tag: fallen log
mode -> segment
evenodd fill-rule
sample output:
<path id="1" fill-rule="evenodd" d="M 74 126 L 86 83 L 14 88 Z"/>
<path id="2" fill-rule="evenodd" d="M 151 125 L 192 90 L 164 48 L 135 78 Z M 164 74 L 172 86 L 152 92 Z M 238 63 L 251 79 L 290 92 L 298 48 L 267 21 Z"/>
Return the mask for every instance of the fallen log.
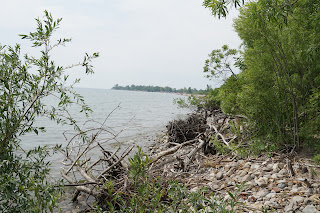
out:
<path id="1" fill-rule="evenodd" d="M 198 139 L 200 143 L 199 144 L 196 148 L 195 148 L 185 157 L 183 162 L 184 166 L 183 170 L 186 171 L 188 170 L 188 165 L 189 167 L 190 162 L 192 162 L 195 156 L 195 154 L 207 143 L 204 140 Z"/>
<path id="2" fill-rule="evenodd" d="M 84 186 L 75 186 L 76 190 L 81 191 L 79 192 L 83 192 L 87 194 L 91 195 L 95 197 L 98 197 L 100 193 L 94 190 Z M 71 178 L 66 175 L 62 173 L 62 176 L 71 184 L 76 185 L 72 180 Z"/>
<path id="3" fill-rule="evenodd" d="M 159 153 L 153 156 L 150 156 L 150 160 L 149 165 L 157 161 L 164 156 L 175 153 L 178 150 L 182 147 L 188 145 L 197 141 L 199 140 L 197 139 L 192 139 L 194 140 L 190 140 L 180 144 L 174 147 Z"/>

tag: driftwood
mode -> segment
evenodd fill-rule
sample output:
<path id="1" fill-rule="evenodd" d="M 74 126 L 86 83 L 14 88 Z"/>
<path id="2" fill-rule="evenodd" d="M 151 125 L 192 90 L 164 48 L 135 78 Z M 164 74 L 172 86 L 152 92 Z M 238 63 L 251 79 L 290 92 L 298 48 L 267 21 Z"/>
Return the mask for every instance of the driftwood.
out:
<path id="1" fill-rule="evenodd" d="M 287 164 L 287 168 L 289 173 L 291 177 L 295 176 L 295 173 L 292 166 L 291 160 L 287 159 L 286 160 Z"/>
<path id="2" fill-rule="evenodd" d="M 98 196 L 100 194 L 94 190 L 92 190 L 89 188 L 88 187 L 79 185 L 74 183 L 72 179 L 66 175 L 62 173 L 62 177 L 66 179 L 70 184 L 75 185 L 75 187 L 77 190 L 77 191 L 86 193 L 94 196 Z"/>
<path id="3" fill-rule="evenodd" d="M 200 139 L 199 138 L 199 142 L 200 142 L 198 146 L 191 151 L 185 158 L 183 162 L 184 166 L 184 171 L 187 171 L 189 165 L 191 161 L 193 161 L 194 158 L 196 153 L 205 145 L 205 141 L 204 141 Z"/>
<path id="4" fill-rule="evenodd" d="M 121 163 L 122 160 L 132 151 L 133 147 L 132 145 L 131 148 L 122 155 L 119 159 L 119 160 L 114 163 L 98 175 L 97 179 L 101 178 L 104 174 L 108 172 L 116 166 Z"/>
<path id="5" fill-rule="evenodd" d="M 225 145 L 229 146 L 229 144 L 226 140 L 225 138 L 218 130 L 214 125 L 210 124 L 209 123 L 209 127 L 213 129 L 214 129 L 215 133 L 219 136 L 220 136 L 220 137 Z"/>
<path id="6" fill-rule="evenodd" d="M 113 181 L 116 192 L 128 197 L 131 193 L 134 187 L 130 186 L 129 177 L 129 168 L 126 162 L 126 158 L 132 151 L 134 147 L 129 147 L 125 150 L 117 149 L 113 151 L 108 150 L 104 145 L 117 140 L 118 133 L 113 132 L 111 128 L 105 127 L 105 120 L 99 128 L 86 130 L 80 130 L 81 134 L 77 134 L 68 141 L 66 149 L 62 152 L 65 156 L 64 162 L 65 166 L 61 176 L 69 183 L 65 185 L 75 187 L 75 193 L 71 201 L 76 201 L 81 193 L 94 198 L 95 202 L 103 207 L 112 197 L 105 191 L 105 184 L 111 181 Z M 209 112 L 194 114 L 185 120 L 172 121 L 167 126 L 167 134 L 168 138 L 163 145 L 166 148 L 160 152 L 150 156 L 148 164 L 148 176 L 156 178 L 162 177 L 164 181 L 170 178 L 174 179 L 186 177 L 200 169 L 200 158 L 205 155 L 216 154 L 214 144 L 209 142 L 215 138 L 220 142 L 229 147 L 231 142 L 241 144 L 242 136 L 236 135 L 230 131 L 230 123 L 237 125 L 241 125 L 236 118 L 232 118 L 225 115 L 219 110 L 214 110 Z M 87 139 L 91 138 L 85 143 L 82 142 L 84 132 Z M 100 139 L 101 135 L 103 135 L 104 139 Z M 174 168 L 168 168 L 174 164 Z M 122 151 L 122 155 L 117 154 Z"/>
<path id="7" fill-rule="evenodd" d="M 197 141 L 199 139 L 192 139 L 194 140 L 187 141 L 181 144 L 177 145 L 174 147 L 159 153 L 155 155 L 150 157 L 150 159 L 151 159 L 149 164 L 153 163 L 157 161 L 161 158 L 167 155 L 169 155 L 174 153 L 179 149 L 184 146 L 188 145 Z"/>
<path id="8" fill-rule="evenodd" d="M 88 197 L 93 197 L 96 203 L 103 205 L 105 197 L 105 188 L 104 183 L 109 180 L 123 181 L 122 177 L 127 175 L 128 168 L 125 162 L 123 162 L 128 154 L 132 151 L 133 146 L 128 147 L 127 150 L 124 150 L 122 155 L 118 157 L 119 148 L 112 152 L 105 148 L 104 149 L 105 144 L 118 141 L 116 139 L 120 132 L 115 132 L 110 128 L 104 125 L 107 119 L 102 123 L 97 123 L 101 126 L 98 128 L 93 128 L 85 129 L 85 125 L 83 127 L 80 132 L 67 141 L 67 146 L 61 151 L 65 157 L 63 161 L 64 167 L 61 176 L 70 184 L 66 184 L 66 186 L 74 187 L 75 191 L 72 201 L 76 201 L 80 194 L 84 194 Z M 85 124 L 92 125 L 90 122 L 86 122 Z M 88 207 L 92 205 L 90 204 L 88 203 Z M 90 199 L 86 199 L 87 202 Z"/>
<path id="9" fill-rule="evenodd" d="M 187 119 L 183 120 L 175 120 L 170 122 L 167 126 L 168 142 L 181 143 L 191 140 L 195 139 L 198 135 L 204 132 L 205 132 L 208 127 L 206 124 L 206 121 L 204 117 L 200 114 L 191 114 Z"/>

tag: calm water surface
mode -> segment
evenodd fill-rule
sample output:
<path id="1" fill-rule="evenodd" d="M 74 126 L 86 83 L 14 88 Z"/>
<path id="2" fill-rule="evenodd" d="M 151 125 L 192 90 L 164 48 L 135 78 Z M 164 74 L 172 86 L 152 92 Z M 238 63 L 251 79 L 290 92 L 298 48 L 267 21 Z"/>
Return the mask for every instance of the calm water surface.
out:
<path id="1" fill-rule="evenodd" d="M 106 145 L 106 149 L 113 150 L 118 146 L 125 147 L 131 145 L 145 146 L 151 143 L 151 138 L 165 130 L 165 126 L 170 120 L 185 117 L 188 111 L 179 109 L 173 103 L 173 99 L 183 97 L 175 94 L 123 91 L 99 89 L 81 89 L 76 91 L 85 97 L 86 103 L 90 106 L 93 112 L 89 118 L 102 123 L 107 118 L 106 126 L 111 127 L 116 132 L 124 130 L 117 138 L 117 142 L 113 141 Z M 57 144 L 65 145 L 67 142 L 63 135 L 64 131 L 69 138 L 74 134 L 73 128 L 67 125 L 61 126 L 50 120 L 45 118 L 38 118 L 36 125 L 46 127 L 46 132 L 38 135 L 32 134 L 25 135 L 22 139 L 22 147 L 27 150 L 40 145 L 44 145 L 53 146 Z M 53 176 L 59 176 L 61 166 L 62 155 L 54 155 L 51 159 L 53 162 Z M 80 113 L 78 108 L 74 107 L 70 111 L 73 117 L 81 124 L 90 119 Z M 87 126 L 97 127 L 100 125 L 90 122 Z M 49 99 L 47 100 L 48 105 L 54 103 L 54 100 Z M 116 108 L 117 108 L 109 117 L 107 116 Z"/>

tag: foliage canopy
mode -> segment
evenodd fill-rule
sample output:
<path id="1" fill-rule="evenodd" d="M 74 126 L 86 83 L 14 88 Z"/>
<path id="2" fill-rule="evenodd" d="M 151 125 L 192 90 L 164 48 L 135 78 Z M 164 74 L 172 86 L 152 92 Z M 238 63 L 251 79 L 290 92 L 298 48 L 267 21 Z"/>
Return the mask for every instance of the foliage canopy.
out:
<path id="1" fill-rule="evenodd" d="M 240 16 L 234 20 L 234 28 L 243 42 L 242 46 L 243 50 L 239 58 L 241 72 L 227 79 L 221 87 L 218 95 L 222 108 L 226 113 L 235 114 L 242 114 L 248 118 L 255 133 L 255 137 L 262 137 L 266 145 L 275 144 L 280 147 L 300 147 L 304 144 L 309 143 L 316 144 L 319 139 L 319 118 L 320 66 L 319 61 L 320 41 L 320 10 L 319 1 L 311 0 L 285 1 L 260 0 L 244 4 L 240 9 Z M 227 56 L 224 46 L 221 50 L 214 50 L 205 63 L 204 73 L 208 73 L 208 62 L 217 63 L 213 68 L 223 67 L 223 60 L 218 60 Z M 214 11 L 214 15 L 219 14 L 219 8 L 209 6 Z M 209 77 L 215 77 L 215 72 L 209 72 Z M 236 4 L 232 1 L 222 1 L 231 3 Z"/>

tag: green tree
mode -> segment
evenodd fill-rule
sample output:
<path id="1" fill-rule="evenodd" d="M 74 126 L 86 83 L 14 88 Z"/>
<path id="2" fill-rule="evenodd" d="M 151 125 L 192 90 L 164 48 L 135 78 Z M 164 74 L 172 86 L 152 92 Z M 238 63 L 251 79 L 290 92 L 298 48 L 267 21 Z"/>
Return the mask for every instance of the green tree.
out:
<path id="1" fill-rule="evenodd" d="M 25 35 L 21 35 L 22 39 L 26 39 L 32 42 L 33 47 L 37 48 L 41 48 L 39 58 L 34 57 L 29 55 L 21 56 L 20 51 L 20 45 L 0 47 L 0 154 L 0 212 L 43 212 L 52 211 L 56 203 L 56 194 L 59 189 L 56 184 L 49 179 L 50 163 L 46 159 L 50 152 L 47 147 L 38 147 L 26 152 L 20 146 L 21 141 L 19 137 L 29 132 L 38 133 L 45 130 L 44 127 L 38 127 L 33 124 L 37 116 L 44 116 L 63 124 L 67 123 L 72 125 L 78 130 L 76 122 L 67 112 L 68 107 L 72 104 L 80 104 L 82 112 L 86 113 L 90 112 L 90 108 L 85 104 L 83 97 L 73 91 L 73 85 L 79 82 L 77 78 L 69 87 L 67 82 L 68 78 L 67 69 L 76 66 L 83 66 L 87 74 L 93 73 L 92 66 L 90 63 L 92 59 L 98 57 L 98 52 L 91 55 L 86 54 L 82 62 L 68 67 L 58 66 L 51 58 L 50 54 L 52 50 L 71 41 L 71 39 L 60 39 L 56 42 L 52 44 L 51 37 L 54 32 L 59 26 L 62 19 L 54 20 L 49 12 L 45 11 L 44 20 L 36 19 L 37 25 L 36 31 Z M 49 96 L 56 97 L 58 101 L 57 106 L 48 107 L 43 103 L 43 99 Z"/>
<path id="2" fill-rule="evenodd" d="M 207 8 L 209 8 L 213 15 L 219 18 L 219 19 L 222 17 L 226 17 L 229 12 L 229 9 L 233 7 L 237 8 L 244 4 L 245 1 L 243 0 L 204 0 L 203 5 L 204 6 Z"/>
<path id="3" fill-rule="evenodd" d="M 209 60 L 208 58 L 205 62 L 204 71 L 207 75 L 206 76 L 207 78 L 212 79 L 218 78 L 224 76 L 224 77 L 228 77 L 231 75 L 235 76 L 237 72 L 233 71 L 234 67 L 240 67 L 241 63 L 241 59 L 239 56 L 240 51 L 236 49 L 229 49 L 228 45 L 223 45 L 221 49 L 217 49 L 212 51 L 209 55 Z"/>
<path id="4" fill-rule="evenodd" d="M 240 113 L 246 116 L 258 131 L 260 135 L 270 141 L 284 142 L 280 145 L 286 146 L 299 147 L 302 140 L 310 140 L 317 133 L 316 125 L 318 114 L 316 109 L 320 85 L 319 56 L 320 45 L 319 41 L 320 29 L 319 1 L 311 0 L 285 1 L 260 0 L 255 2 L 249 2 L 240 8 L 240 14 L 234 23 L 235 30 L 243 41 L 243 50 L 239 67 L 242 72 L 234 78 L 228 79 L 221 88 L 219 96 L 222 108 L 228 113 Z M 221 61 L 217 60 L 220 66 Z M 218 10 L 212 7 L 213 10 Z"/>

